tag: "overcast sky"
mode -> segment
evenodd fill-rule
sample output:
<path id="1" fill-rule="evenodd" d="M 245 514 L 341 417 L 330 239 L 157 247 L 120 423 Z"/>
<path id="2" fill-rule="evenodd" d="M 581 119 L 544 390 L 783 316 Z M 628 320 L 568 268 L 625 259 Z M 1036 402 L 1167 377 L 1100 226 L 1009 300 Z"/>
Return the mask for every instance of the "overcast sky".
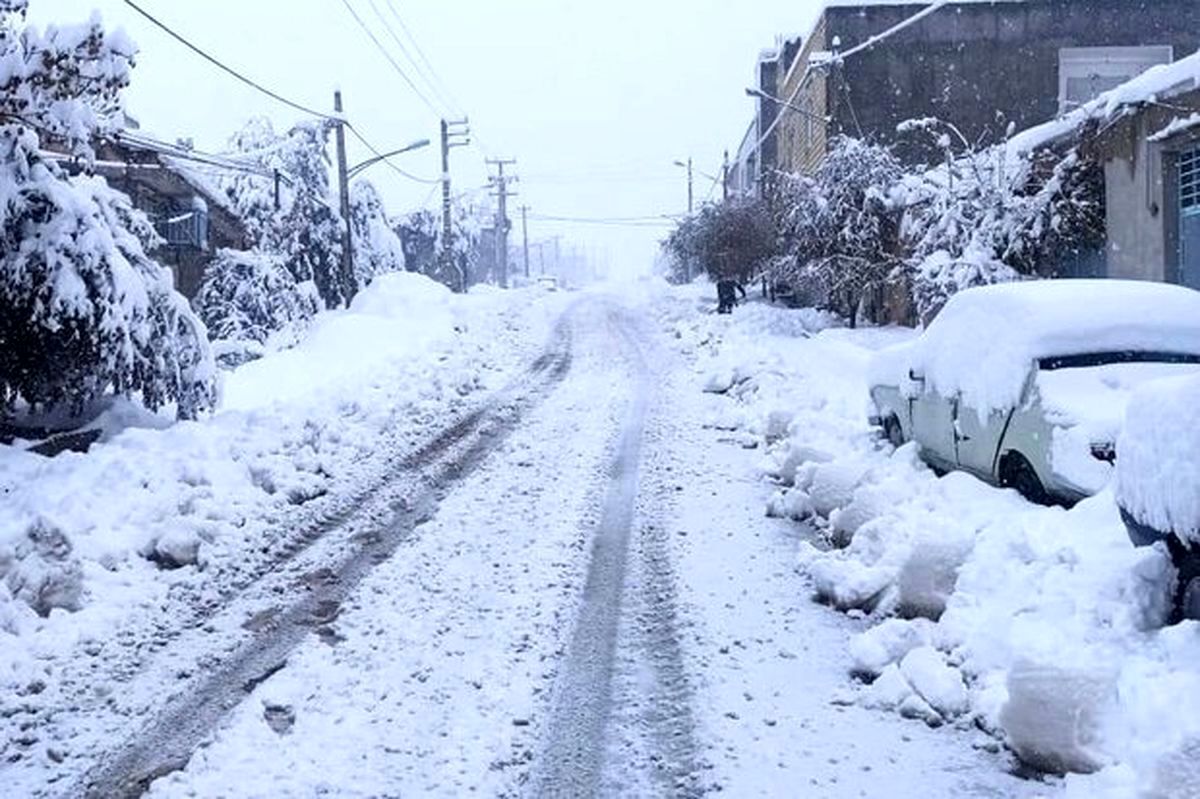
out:
<path id="1" fill-rule="evenodd" d="M 752 82 L 756 55 L 783 33 L 808 33 L 821 0 L 587 0 L 390 0 L 454 98 L 440 101 L 405 60 L 372 4 L 400 37 L 404 35 L 384 0 L 348 0 L 431 100 L 438 113 L 427 107 L 360 29 L 341 0 L 138 0 L 139 4 L 203 48 L 262 83 L 311 107 L 331 110 L 333 89 L 342 88 L 348 117 L 380 148 L 393 149 L 420 137 L 437 141 L 438 120 L 452 102 L 469 114 L 480 147 L 453 151 L 454 191 L 475 191 L 474 201 L 486 202 L 484 154 L 517 158 L 521 197 L 539 215 L 609 218 L 681 213 L 687 207 L 685 174 L 671 162 L 693 156 L 698 170 L 716 176 L 724 149 L 736 150 L 754 109 L 743 89 Z M 32 22 L 82 22 L 95 8 L 109 26 L 123 26 L 142 50 L 127 101 L 145 130 L 164 138 L 191 137 L 202 150 L 222 150 L 229 135 L 253 115 L 268 115 L 283 129 L 299 116 L 226 76 L 147 23 L 120 0 L 30 0 Z M 611 256 L 613 271 L 628 273 L 649 269 L 664 229 L 531 222 L 532 240 L 557 233 Z M 436 203 L 428 186 L 406 181 L 383 166 L 367 173 L 384 194 L 392 214 Z M 397 159 L 410 172 L 432 180 L 439 174 L 437 147 L 433 146 Z M 713 182 L 697 174 L 697 201 L 709 195 Z M 370 155 L 352 143 L 351 162 Z"/>

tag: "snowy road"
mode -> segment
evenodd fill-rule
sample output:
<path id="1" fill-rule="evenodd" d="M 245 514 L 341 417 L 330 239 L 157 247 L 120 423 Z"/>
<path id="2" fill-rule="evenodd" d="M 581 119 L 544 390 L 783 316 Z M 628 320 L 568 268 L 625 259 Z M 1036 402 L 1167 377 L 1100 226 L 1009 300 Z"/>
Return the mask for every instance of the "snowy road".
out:
<path id="1" fill-rule="evenodd" d="M 652 305 L 590 295 L 570 306 L 543 356 L 478 410 L 402 459 L 391 478 L 338 527 L 300 550 L 197 627 L 176 639 L 125 687 L 151 711 L 143 728 L 118 727 L 113 749 L 75 782 L 44 786 L 41 794 L 264 797 L 445 795 L 537 796 L 725 795 L 990 797 L 1034 795 L 1033 787 L 1005 773 L 1007 759 L 984 750 L 971 730 L 937 729 L 838 702 L 849 677 L 846 644 L 856 625 L 808 600 L 809 588 L 792 567 L 802 528 L 761 515 L 767 492 L 742 441 L 703 426 L 711 409 L 688 359 L 673 349 Z M 203 674 L 170 688 L 185 666 Z M 93 726 L 113 720 L 98 712 L 88 717 Z"/>

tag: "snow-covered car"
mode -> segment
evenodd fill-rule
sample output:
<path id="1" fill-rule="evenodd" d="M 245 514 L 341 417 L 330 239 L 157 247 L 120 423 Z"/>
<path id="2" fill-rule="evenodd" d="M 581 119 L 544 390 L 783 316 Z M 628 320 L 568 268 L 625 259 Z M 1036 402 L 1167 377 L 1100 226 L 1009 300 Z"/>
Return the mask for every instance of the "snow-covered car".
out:
<path id="1" fill-rule="evenodd" d="M 1136 392 L 1128 407 L 1125 427 L 1118 443 L 1119 456 L 1115 485 L 1116 498 L 1131 539 L 1136 546 L 1147 546 L 1164 541 L 1177 570 L 1176 611 L 1180 618 L 1200 619 L 1200 375 L 1172 380 L 1157 381 Z"/>
<path id="2" fill-rule="evenodd" d="M 1116 458 L 1116 441 L 1132 391 L 1157 378 L 1200 373 L 1200 292 L 1174 285 L 1116 280 L 1058 280 L 1012 283 L 969 289 L 954 296 L 924 333 L 911 342 L 879 352 L 872 365 L 871 388 L 875 422 L 895 446 L 915 440 L 924 459 L 936 469 L 962 469 L 993 483 L 1015 488 L 1033 501 L 1071 503 L 1100 491 L 1110 481 Z"/>
<path id="3" fill-rule="evenodd" d="M 553 276 L 544 275 L 537 278 L 536 284 L 543 289 L 551 291 L 557 291 L 559 287 L 557 278 Z"/>

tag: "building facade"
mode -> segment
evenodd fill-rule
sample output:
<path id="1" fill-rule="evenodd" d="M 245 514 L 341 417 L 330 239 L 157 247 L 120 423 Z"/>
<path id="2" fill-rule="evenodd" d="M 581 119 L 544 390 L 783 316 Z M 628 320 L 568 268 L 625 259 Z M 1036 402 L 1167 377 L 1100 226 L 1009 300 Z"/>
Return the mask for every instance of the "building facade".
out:
<path id="1" fill-rule="evenodd" d="M 1200 60 L 1192 77 L 1171 93 L 1126 114 L 1107 127 L 1091 145 L 1093 155 L 1104 163 L 1107 225 L 1106 270 L 1107 277 L 1163 281 L 1200 289 Z"/>
<path id="2" fill-rule="evenodd" d="M 905 120 L 933 117 L 955 124 L 970 141 L 986 145 L 1003 140 L 1007 131 L 1031 127 L 1053 118 L 1134 77 L 1153 65 L 1175 61 L 1200 49 L 1200 1 L 1188 0 L 1007 0 L 951 3 L 866 49 L 841 60 L 836 56 L 895 28 L 925 8 L 924 4 L 845 4 L 832 0 L 782 74 L 776 94 L 789 102 L 778 129 L 777 167 L 785 172 L 812 173 L 823 160 L 831 139 L 841 133 L 896 144 L 901 157 L 916 162 L 927 156 L 918 143 L 903 140 L 895 130 Z"/>

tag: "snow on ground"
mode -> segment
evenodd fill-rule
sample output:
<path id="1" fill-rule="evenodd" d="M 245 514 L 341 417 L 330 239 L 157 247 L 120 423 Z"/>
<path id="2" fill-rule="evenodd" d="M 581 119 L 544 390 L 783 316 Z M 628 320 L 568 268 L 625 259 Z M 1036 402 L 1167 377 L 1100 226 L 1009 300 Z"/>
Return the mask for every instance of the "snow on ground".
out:
<path id="1" fill-rule="evenodd" d="M 47 459 L 8 446 L 0 449 L 0 719 L 16 719 L 0 740 L 0 757 L 9 762 L 47 757 L 36 737 L 16 728 L 22 714 L 54 706 L 62 670 L 84 662 L 119 636 L 166 624 L 184 595 L 196 604 L 217 603 L 297 533 L 341 512 L 386 471 L 395 448 L 425 438 L 473 405 L 482 392 L 497 387 L 540 348 L 563 300 L 536 290 L 456 296 L 421 276 L 394 274 L 381 277 L 348 310 L 323 314 L 299 347 L 267 356 L 226 376 L 222 410 L 199 422 L 165 425 L 155 417 L 121 411 L 110 422 L 132 424 L 88 452 Z"/>
<path id="2" fill-rule="evenodd" d="M 587 565 L 589 534 L 599 515 L 613 448 L 633 389 L 617 342 L 605 335 L 605 308 L 594 306 L 577 320 L 572 373 L 519 430 L 441 503 L 435 515 L 356 589 L 334 625 L 334 644 L 312 637 L 288 659 L 287 667 L 259 686 L 182 771 L 155 782 L 150 796 L 420 796 L 514 795 L 528 779 L 549 714 L 550 691 L 560 655 L 568 643 Z"/>
<path id="3" fill-rule="evenodd" d="M 854 660 L 846 643 L 866 625 L 809 601 L 811 586 L 794 567 L 796 552 L 818 536 L 811 526 L 763 516 L 770 489 L 758 464 L 765 439 L 778 439 L 788 428 L 809 429 L 826 445 L 853 438 L 866 424 L 852 419 L 864 409 L 857 385 L 872 346 L 883 346 L 907 335 L 903 331 L 822 329 L 833 320 L 811 312 L 781 310 L 754 303 L 737 308 L 732 318 L 712 315 L 713 291 L 711 286 L 680 289 L 677 298 L 665 298 L 661 318 L 684 366 L 665 370 L 670 411 L 661 423 L 662 446 L 651 446 L 642 491 L 667 503 L 644 513 L 670 532 L 683 616 L 689 620 L 682 637 L 688 670 L 697 676 L 694 705 L 711 772 L 704 780 L 731 796 L 877 797 L 1018 797 L 1034 795 L 1036 786 L 1012 776 L 995 740 L 966 725 L 953 735 L 874 710 L 848 689 Z M 960 680 L 932 649 L 911 656 L 908 670 L 939 706 L 955 709 L 966 702 Z M 737 402 L 699 389 L 723 384 L 734 373 Z"/>
<path id="4" fill-rule="evenodd" d="M 765 335 L 772 329 L 813 323 L 802 314 L 753 305 L 737 309 L 731 321 L 685 314 L 675 324 L 677 338 L 699 353 L 704 389 L 724 394 L 709 420 L 737 443 L 765 448 L 761 469 L 780 485 L 769 513 L 816 526 L 821 539 L 774 547 L 781 557 L 787 552 L 820 600 L 865 621 L 865 629 L 851 640 L 845 670 L 848 702 L 963 730 L 980 728 L 1021 755 L 1026 762 L 1050 771 L 1082 772 L 1036 785 L 1047 796 L 1200 796 L 1194 753 L 1200 750 L 1200 639 L 1195 622 L 1163 629 L 1172 572 L 1165 552 L 1132 548 L 1109 490 L 1070 509 L 1034 507 L 1013 492 L 997 489 L 959 472 L 939 477 L 921 463 L 912 444 L 893 451 L 868 426 L 867 370 L 873 351 L 912 337 L 911 330 L 826 328 L 808 337 Z"/>

